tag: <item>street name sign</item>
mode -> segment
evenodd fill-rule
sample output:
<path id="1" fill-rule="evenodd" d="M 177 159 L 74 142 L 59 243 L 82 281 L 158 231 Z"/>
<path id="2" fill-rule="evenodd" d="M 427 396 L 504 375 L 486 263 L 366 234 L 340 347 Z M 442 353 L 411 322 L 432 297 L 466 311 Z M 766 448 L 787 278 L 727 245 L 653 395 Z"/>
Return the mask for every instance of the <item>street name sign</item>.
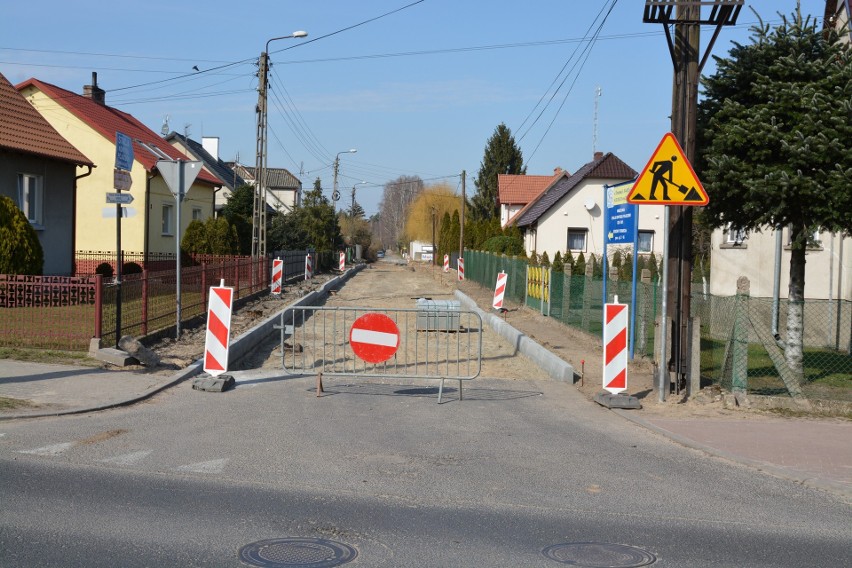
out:
<path id="1" fill-rule="evenodd" d="M 129 204 L 133 202 L 134 198 L 132 194 L 126 193 L 117 193 L 107 192 L 106 195 L 106 203 L 111 204 Z"/>

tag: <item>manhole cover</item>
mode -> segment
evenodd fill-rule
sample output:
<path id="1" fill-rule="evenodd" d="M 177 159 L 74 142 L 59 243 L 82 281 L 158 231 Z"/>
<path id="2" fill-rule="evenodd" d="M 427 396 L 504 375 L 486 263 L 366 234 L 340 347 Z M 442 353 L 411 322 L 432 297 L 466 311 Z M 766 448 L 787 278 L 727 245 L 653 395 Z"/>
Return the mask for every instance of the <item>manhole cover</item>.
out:
<path id="1" fill-rule="evenodd" d="M 606 543 L 584 542 L 586 543 L 568 543 L 549 546 L 542 551 L 543 555 L 552 560 L 568 565 L 589 568 L 630 568 L 650 565 L 656 561 L 655 556 L 641 549 L 625 545 Z"/>
<path id="2" fill-rule="evenodd" d="M 239 550 L 239 557 L 241 561 L 250 565 L 266 568 L 290 568 L 294 567 L 309 568 L 330 568 L 340 566 L 354 560 L 358 554 L 356 549 L 346 544 L 330 540 L 318 538 L 280 538 L 260 541 L 246 545 Z"/>

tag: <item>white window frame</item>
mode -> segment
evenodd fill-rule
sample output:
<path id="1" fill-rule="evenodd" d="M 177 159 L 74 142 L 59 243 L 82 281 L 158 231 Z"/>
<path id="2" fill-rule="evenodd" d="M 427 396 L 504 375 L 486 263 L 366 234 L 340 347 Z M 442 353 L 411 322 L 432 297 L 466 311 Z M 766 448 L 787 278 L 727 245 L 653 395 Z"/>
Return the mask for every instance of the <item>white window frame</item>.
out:
<path id="1" fill-rule="evenodd" d="M 200 207 L 193 207 L 192 210 L 192 220 L 196 220 L 203 221 L 202 217 L 203 215 L 203 209 Z"/>
<path id="2" fill-rule="evenodd" d="M 819 227 L 813 233 L 807 244 L 807 250 L 819 250 L 823 248 L 822 239 L 821 241 L 820 235 L 822 231 Z M 792 246 L 792 227 L 788 226 L 786 245 L 788 249 Z"/>
<path id="3" fill-rule="evenodd" d="M 588 240 L 588 229 L 579 227 L 569 227 L 567 230 L 567 242 L 566 246 L 568 251 L 575 252 L 587 252 Z M 571 240 L 572 234 L 577 235 L 582 234 L 582 248 L 571 248 Z"/>
<path id="4" fill-rule="evenodd" d="M 646 254 L 653 253 L 655 231 L 651 230 L 638 230 L 638 240 L 636 244 L 637 253 L 643 254 L 642 253 Z M 641 247 L 642 237 L 643 235 L 647 235 L 650 237 L 649 241 L 649 245 L 647 249 Z"/>
<path id="5" fill-rule="evenodd" d="M 30 224 L 38 228 L 43 227 L 44 218 L 43 214 L 44 194 L 44 189 L 43 176 L 26 173 L 18 173 L 18 205 L 27 218 Z"/>
<path id="6" fill-rule="evenodd" d="M 174 236 L 174 205 L 169 203 L 164 202 L 161 207 L 162 215 L 162 236 Z"/>
<path id="7" fill-rule="evenodd" d="M 743 245 L 748 236 L 748 232 L 743 229 L 735 229 L 729 222 L 725 228 L 725 244 L 733 246 L 739 246 Z"/>

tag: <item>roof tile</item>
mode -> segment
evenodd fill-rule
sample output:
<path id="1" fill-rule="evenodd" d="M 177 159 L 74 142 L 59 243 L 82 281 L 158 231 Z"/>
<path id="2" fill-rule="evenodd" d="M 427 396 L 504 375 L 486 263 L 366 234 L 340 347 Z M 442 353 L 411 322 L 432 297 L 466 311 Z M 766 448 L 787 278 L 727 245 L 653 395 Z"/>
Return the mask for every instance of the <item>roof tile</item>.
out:
<path id="1" fill-rule="evenodd" d="M 0 73 L 0 147 L 15 151 L 24 152 L 81 165 L 94 165 L 91 161 L 57 132 L 38 111 L 29 104 L 26 100 L 4 76 Z"/>

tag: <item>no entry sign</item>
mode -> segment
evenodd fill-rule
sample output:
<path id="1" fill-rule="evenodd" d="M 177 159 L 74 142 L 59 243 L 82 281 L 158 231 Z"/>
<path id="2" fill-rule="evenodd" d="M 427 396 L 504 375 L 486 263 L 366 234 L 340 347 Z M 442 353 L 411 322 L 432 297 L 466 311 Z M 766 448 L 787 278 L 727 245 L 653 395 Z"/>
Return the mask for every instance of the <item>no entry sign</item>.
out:
<path id="1" fill-rule="evenodd" d="M 349 339 L 353 351 L 358 358 L 370 363 L 381 363 L 391 358 L 397 351 L 400 341 L 400 334 L 396 323 L 389 317 L 383 314 L 375 313 L 368 313 L 356 319 L 351 327 Z"/>

